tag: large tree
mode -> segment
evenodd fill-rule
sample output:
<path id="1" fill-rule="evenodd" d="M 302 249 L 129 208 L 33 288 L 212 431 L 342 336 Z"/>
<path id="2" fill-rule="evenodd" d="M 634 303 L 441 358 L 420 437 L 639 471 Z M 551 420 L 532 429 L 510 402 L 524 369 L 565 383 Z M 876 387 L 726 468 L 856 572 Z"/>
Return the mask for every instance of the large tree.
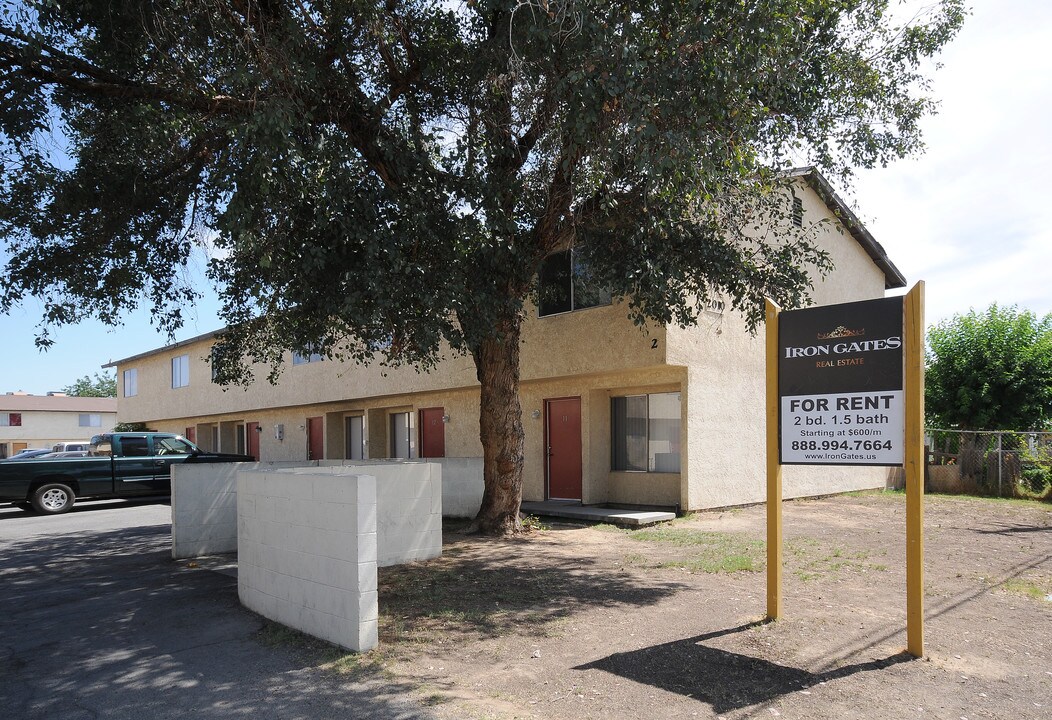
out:
<path id="1" fill-rule="evenodd" d="M 926 348 L 925 407 L 929 424 L 942 428 L 969 430 L 1005 430 L 1026 431 L 1047 429 L 1052 417 L 1052 314 L 1040 318 L 1028 311 L 1022 311 L 1014 306 L 1005 308 L 994 304 L 984 311 L 956 315 L 933 326 L 928 331 Z"/>
<path id="2" fill-rule="evenodd" d="M 0 130 L 4 135 L 0 228 L 10 253 L 0 289 L 0 310 L 8 310 L 29 293 L 44 299 L 46 314 L 39 343 L 48 345 L 47 326 L 75 321 L 87 312 L 112 323 L 145 298 L 163 328 L 176 328 L 195 293 L 179 270 L 201 237 L 215 244 L 211 269 L 230 326 L 214 356 L 222 380 L 246 381 L 245 359 L 278 365 L 284 350 L 310 348 L 336 357 L 430 366 L 447 353 L 470 353 L 481 385 L 480 436 L 484 450 L 485 494 L 475 526 L 488 533 L 516 531 L 522 479 L 523 435 L 518 389 L 520 328 L 543 261 L 572 247 L 594 281 L 611 290 L 636 322 L 693 323 L 712 294 L 722 294 L 756 326 L 766 296 L 789 308 L 806 302 L 812 274 L 829 268 L 811 233 L 780 222 L 792 209 L 781 187 L 788 167 L 808 162 L 841 179 L 854 167 L 880 165 L 920 148 L 918 120 L 933 108 L 922 71 L 963 21 L 960 0 L 939 1 L 923 15 L 896 22 L 882 0 L 467 0 L 153 0 L 29 0 L 6 5 L 0 25 Z"/>

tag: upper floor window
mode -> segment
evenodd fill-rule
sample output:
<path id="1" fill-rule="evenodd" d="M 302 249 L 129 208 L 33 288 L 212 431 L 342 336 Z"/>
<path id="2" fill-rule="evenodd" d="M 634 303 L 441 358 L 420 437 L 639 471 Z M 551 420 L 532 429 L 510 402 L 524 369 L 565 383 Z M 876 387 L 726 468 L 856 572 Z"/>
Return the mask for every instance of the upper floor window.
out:
<path id="1" fill-rule="evenodd" d="M 101 415 L 93 413 L 82 413 L 78 415 L 78 425 L 81 427 L 101 427 Z"/>
<path id="2" fill-rule="evenodd" d="M 171 362 L 172 374 L 172 389 L 177 388 L 184 387 L 189 385 L 189 355 L 183 355 L 172 358 Z"/>
<path id="3" fill-rule="evenodd" d="M 561 313 L 596 306 L 610 304 L 612 298 L 610 290 L 601 288 L 596 282 L 582 253 L 575 249 L 553 255 L 544 260 L 539 275 L 539 315 L 543 316 Z"/>
<path id="4" fill-rule="evenodd" d="M 123 383 L 124 397 L 132 397 L 137 395 L 137 369 L 131 369 L 123 371 Z"/>
<path id="5" fill-rule="evenodd" d="M 294 351 L 292 355 L 292 361 L 294 365 L 298 365 L 303 364 L 320 361 L 324 359 L 320 353 L 314 352 L 314 347 L 313 342 L 307 345 L 304 353 Z"/>
<path id="6" fill-rule="evenodd" d="M 21 413 L 0 413 L 0 427 L 17 427 L 22 425 L 22 418 Z"/>

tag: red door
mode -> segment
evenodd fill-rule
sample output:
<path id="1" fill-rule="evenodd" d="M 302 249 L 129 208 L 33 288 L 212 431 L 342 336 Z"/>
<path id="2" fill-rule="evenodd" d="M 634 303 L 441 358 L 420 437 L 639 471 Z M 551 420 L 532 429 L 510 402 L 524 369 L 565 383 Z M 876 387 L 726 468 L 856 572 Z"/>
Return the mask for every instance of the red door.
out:
<path id="1" fill-rule="evenodd" d="M 324 456 L 323 417 L 313 417 L 307 419 L 307 438 L 308 460 L 321 460 Z"/>
<path id="2" fill-rule="evenodd" d="M 580 398 L 565 398 L 545 401 L 546 419 L 546 428 L 548 499 L 582 500 L 582 451 Z"/>
<path id="3" fill-rule="evenodd" d="M 419 411 L 420 457 L 425 458 L 440 458 L 445 456 L 444 439 L 444 424 L 443 420 L 444 412 L 442 407 L 422 409 Z"/>
<path id="4" fill-rule="evenodd" d="M 196 444 L 196 427 L 192 426 L 185 427 L 185 432 L 184 437 L 191 442 Z"/>
<path id="5" fill-rule="evenodd" d="M 250 422 L 245 424 L 246 436 L 246 454 L 250 455 L 258 462 L 260 458 L 259 448 L 260 444 L 260 427 L 258 422 Z"/>

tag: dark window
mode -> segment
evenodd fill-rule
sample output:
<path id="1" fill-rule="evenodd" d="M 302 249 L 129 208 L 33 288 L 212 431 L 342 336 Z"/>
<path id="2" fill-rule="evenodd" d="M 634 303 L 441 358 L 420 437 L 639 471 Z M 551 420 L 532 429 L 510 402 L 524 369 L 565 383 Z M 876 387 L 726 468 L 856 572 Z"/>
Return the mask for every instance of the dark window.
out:
<path id="1" fill-rule="evenodd" d="M 679 473 L 681 468 L 680 451 L 681 405 L 680 392 L 620 397 L 611 398 L 612 467 L 614 471 L 658 472 Z"/>
<path id="2" fill-rule="evenodd" d="M 125 437 L 121 439 L 121 454 L 126 457 L 138 457 L 149 456 L 149 446 L 147 437 Z"/>
<path id="3" fill-rule="evenodd" d="M 545 316 L 607 304 L 611 303 L 611 293 L 596 282 L 582 253 L 572 250 L 551 256 L 543 262 L 539 275 L 539 316 Z"/>
<path id="4" fill-rule="evenodd" d="M 21 413 L 10 413 L 9 420 L 9 425 L 12 427 L 18 427 L 22 425 L 22 417 Z"/>
<path id="5" fill-rule="evenodd" d="M 792 216 L 793 224 L 797 227 L 803 227 L 803 215 L 804 213 L 802 199 L 794 196 L 793 201 Z"/>

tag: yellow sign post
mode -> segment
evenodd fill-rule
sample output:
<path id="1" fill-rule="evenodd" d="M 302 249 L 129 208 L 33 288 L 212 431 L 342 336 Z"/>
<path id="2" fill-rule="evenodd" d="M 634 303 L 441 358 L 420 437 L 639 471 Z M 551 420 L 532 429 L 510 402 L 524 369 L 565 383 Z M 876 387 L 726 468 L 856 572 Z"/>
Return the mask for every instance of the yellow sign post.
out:
<path id="1" fill-rule="evenodd" d="M 923 512 L 925 455 L 923 439 L 924 387 L 923 341 L 924 337 L 924 284 L 922 280 L 905 296 L 904 311 L 905 397 L 905 448 L 904 467 L 906 490 L 906 547 L 907 591 L 907 650 L 913 657 L 922 657 L 924 653 L 923 587 L 924 583 L 923 558 Z"/>
<path id="2" fill-rule="evenodd" d="M 767 411 L 766 443 L 767 459 L 767 618 L 773 620 L 782 616 L 782 470 L 779 454 L 779 400 L 778 373 L 779 325 L 778 318 L 780 307 L 767 299 L 766 304 L 766 330 L 767 354 L 766 361 Z"/>

